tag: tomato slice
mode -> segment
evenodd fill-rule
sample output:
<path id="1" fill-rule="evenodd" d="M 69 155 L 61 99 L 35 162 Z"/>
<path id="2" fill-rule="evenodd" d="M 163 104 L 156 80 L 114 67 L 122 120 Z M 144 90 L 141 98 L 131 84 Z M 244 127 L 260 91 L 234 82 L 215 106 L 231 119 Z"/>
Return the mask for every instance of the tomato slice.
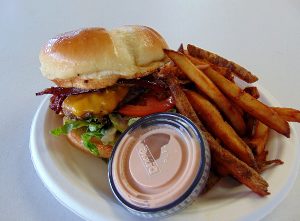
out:
<path id="1" fill-rule="evenodd" d="M 175 106 L 175 101 L 173 97 L 171 96 L 168 98 L 164 100 L 160 101 L 156 98 L 153 96 L 148 96 L 146 97 L 145 98 L 145 104 L 143 105 L 126 105 L 120 108 L 118 112 L 124 115 L 129 116 L 143 117 L 144 116 L 155 113 L 168 111 L 169 110 Z"/>

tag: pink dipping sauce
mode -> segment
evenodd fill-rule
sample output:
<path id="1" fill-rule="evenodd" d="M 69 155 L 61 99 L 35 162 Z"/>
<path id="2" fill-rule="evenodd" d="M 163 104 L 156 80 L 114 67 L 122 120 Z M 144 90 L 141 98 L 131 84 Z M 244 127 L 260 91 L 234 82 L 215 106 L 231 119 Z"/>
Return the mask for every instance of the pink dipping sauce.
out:
<path id="1" fill-rule="evenodd" d="M 128 210 L 137 215 L 144 217 L 163 217 L 174 213 L 190 204 L 199 194 L 205 185 L 208 176 L 210 165 L 210 155 L 207 143 L 201 133 L 191 121 L 181 115 L 172 113 L 161 113 L 148 116 L 138 121 L 127 130 L 118 141 L 113 152 L 109 167 L 109 178 L 112 189 L 117 198 Z"/>

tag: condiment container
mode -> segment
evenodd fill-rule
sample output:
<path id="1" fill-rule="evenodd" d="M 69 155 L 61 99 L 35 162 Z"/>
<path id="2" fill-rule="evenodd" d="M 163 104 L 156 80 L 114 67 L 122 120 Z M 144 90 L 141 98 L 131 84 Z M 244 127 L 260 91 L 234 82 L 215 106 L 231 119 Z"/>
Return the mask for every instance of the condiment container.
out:
<path id="1" fill-rule="evenodd" d="M 164 113 L 153 114 L 140 119 L 128 128 L 121 136 L 118 140 L 112 153 L 109 164 L 109 180 L 112 191 L 119 202 L 131 212 L 136 215 L 147 218 L 168 216 L 188 206 L 194 201 L 205 186 L 209 174 L 210 166 L 210 153 L 208 145 L 200 130 L 195 126 L 191 120 L 179 114 L 166 112 Z"/>

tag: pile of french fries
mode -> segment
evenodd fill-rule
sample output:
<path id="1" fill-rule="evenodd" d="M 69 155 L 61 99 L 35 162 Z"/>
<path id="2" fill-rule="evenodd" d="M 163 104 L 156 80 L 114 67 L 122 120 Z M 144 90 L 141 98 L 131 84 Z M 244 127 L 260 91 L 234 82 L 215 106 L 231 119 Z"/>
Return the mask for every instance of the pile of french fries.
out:
<path id="1" fill-rule="evenodd" d="M 270 107 L 259 101 L 259 90 L 254 86 L 249 86 L 243 89 L 236 84 L 233 77 L 237 77 L 249 84 L 255 82 L 259 79 L 246 69 L 235 63 L 210 52 L 189 44 L 185 50 L 182 44 L 177 51 L 165 49 L 165 53 L 171 60 L 170 64 L 161 69 L 157 76 L 162 79 L 167 83 L 176 102 L 176 107 L 179 112 L 192 120 L 197 127 L 201 129 L 210 147 L 212 159 L 212 165 L 211 174 L 207 185 L 207 189 L 211 188 L 220 178 L 229 175 L 248 187 L 256 193 L 262 196 L 268 195 L 268 184 L 260 174 L 271 165 L 276 165 L 284 163 L 280 159 L 267 160 L 268 149 L 266 150 L 270 128 L 287 137 L 290 137 L 290 128 L 288 122 L 300 122 L 300 111 L 289 108 Z"/>

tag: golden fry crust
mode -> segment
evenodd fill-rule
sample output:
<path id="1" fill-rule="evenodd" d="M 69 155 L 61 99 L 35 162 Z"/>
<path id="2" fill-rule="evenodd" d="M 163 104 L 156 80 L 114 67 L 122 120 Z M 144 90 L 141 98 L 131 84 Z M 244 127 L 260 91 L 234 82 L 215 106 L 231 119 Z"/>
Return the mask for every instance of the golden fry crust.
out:
<path id="1" fill-rule="evenodd" d="M 252 83 L 257 81 L 258 77 L 254 75 L 249 71 L 237 64 L 232 61 L 230 61 L 218 55 L 195 46 L 188 43 L 187 47 L 188 51 L 192 56 L 207 60 L 208 61 L 219 66 L 228 68 L 229 69 L 238 77 L 248 83 Z"/>

